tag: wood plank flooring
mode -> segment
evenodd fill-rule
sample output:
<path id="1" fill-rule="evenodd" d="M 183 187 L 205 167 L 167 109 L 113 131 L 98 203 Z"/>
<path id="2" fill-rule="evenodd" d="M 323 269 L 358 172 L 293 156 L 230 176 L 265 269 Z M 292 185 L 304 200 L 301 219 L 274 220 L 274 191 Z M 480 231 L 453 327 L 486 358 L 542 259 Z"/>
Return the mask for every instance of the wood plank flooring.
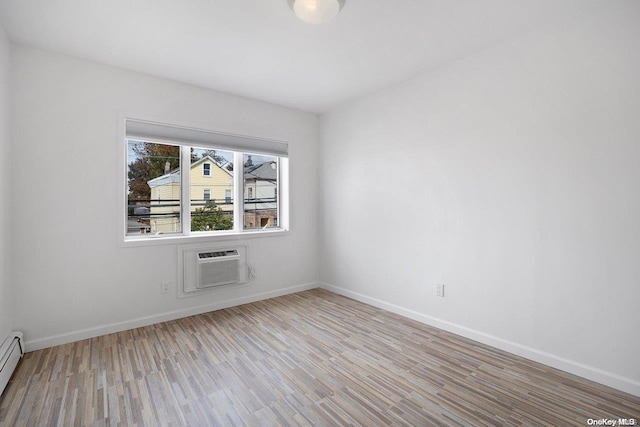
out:
<path id="1" fill-rule="evenodd" d="M 391 425 L 422 426 L 440 425 L 493 426 L 499 425 L 586 426 L 588 418 L 640 418 L 640 399 L 577 377 L 326 291 L 318 289 L 63 345 L 26 354 L 0 401 L 0 425 L 5 426 L 141 425 L 202 426 L 329 426 L 340 425 L 382 426 Z"/>

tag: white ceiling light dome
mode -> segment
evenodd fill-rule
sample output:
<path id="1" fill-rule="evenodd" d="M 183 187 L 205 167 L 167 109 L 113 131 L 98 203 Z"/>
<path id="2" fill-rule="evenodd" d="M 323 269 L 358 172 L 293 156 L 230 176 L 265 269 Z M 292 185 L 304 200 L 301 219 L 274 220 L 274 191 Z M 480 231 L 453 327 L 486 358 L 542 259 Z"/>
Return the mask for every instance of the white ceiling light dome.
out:
<path id="1" fill-rule="evenodd" d="M 313 24 L 323 24 L 329 22 L 337 15 L 344 3 L 344 0 L 289 0 L 289 4 L 290 6 L 298 17 L 305 22 Z"/>

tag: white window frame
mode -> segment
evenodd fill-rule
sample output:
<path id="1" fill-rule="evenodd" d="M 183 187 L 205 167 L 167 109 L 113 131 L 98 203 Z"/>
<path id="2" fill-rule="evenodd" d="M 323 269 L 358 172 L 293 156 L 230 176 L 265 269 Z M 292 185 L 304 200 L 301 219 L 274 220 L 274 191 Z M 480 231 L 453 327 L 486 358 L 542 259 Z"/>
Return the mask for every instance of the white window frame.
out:
<path id="1" fill-rule="evenodd" d="M 203 166 L 202 173 L 204 177 L 210 177 L 212 176 L 211 169 L 211 164 L 206 162 L 201 165 Z M 209 173 L 204 173 L 208 170 Z M 205 168 L 205 166 L 207 166 L 210 168 Z"/>
<path id="2" fill-rule="evenodd" d="M 207 188 L 205 189 L 203 189 L 203 199 L 205 202 L 211 200 L 211 189 Z"/>
<path id="3" fill-rule="evenodd" d="M 143 120 L 121 115 L 118 146 L 120 170 L 118 182 L 119 201 L 118 206 L 118 221 L 121 232 L 118 242 L 118 246 L 143 246 L 161 244 L 167 244 L 191 241 L 212 241 L 284 235 L 289 234 L 289 161 L 288 154 L 282 155 L 270 152 L 274 149 L 278 150 L 289 145 L 284 142 L 210 131 L 203 131 L 197 127 L 177 125 L 167 125 L 159 122 Z M 234 200 L 234 230 L 206 231 L 191 232 L 190 191 L 190 173 L 182 173 L 185 168 L 181 166 L 181 211 L 182 232 L 173 234 L 147 235 L 127 235 L 127 154 L 127 141 L 131 139 L 154 143 L 180 145 L 181 165 L 190 165 L 191 161 L 191 148 L 208 148 L 233 152 L 234 156 L 233 187 L 232 200 Z M 277 204 L 278 228 L 265 229 L 244 229 L 244 169 L 243 154 L 256 154 L 276 157 L 278 164 L 278 193 Z M 168 137 L 141 138 L 127 133 L 127 125 L 129 121 L 138 124 L 150 124 L 152 129 L 169 129 Z M 215 139 L 214 143 L 204 143 L 196 139 L 202 136 Z M 251 147 L 261 147 L 261 143 L 266 149 L 252 150 Z M 175 137 L 182 132 L 188 137 L 184 138 Z"/>

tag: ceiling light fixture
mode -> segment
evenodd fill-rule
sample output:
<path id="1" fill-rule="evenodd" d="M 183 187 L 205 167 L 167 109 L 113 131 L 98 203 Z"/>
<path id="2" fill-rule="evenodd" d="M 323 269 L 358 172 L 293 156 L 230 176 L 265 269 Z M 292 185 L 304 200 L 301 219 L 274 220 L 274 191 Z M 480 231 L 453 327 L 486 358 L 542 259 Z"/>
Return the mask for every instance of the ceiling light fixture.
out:
<path id="1" fill-rule="evenodd" d="M 323 24 L 332 20 L 338 13 L 342 7 L 345 0 L 288 0 L 290 6 L 294 12 L 302 21 L 313 24 Z"/>

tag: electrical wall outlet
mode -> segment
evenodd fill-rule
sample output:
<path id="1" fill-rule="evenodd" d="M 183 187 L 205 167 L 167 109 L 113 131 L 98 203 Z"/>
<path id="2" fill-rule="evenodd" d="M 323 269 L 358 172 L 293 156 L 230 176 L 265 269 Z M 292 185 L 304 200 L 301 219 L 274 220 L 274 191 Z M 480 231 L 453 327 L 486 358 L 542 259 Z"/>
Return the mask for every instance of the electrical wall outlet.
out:
<path id="1" fill-rule="evenodd" d="M 169 291 L 169 282 L 162 282 L 161 285 L 161 292 L 164 293 L 168 293 Z"/>
<path id="2" fill-rule="evenodd" d="M 436 287 L 436 295 L 439 297 L 444 297 L 444 284 L 437 284 Z"/>

